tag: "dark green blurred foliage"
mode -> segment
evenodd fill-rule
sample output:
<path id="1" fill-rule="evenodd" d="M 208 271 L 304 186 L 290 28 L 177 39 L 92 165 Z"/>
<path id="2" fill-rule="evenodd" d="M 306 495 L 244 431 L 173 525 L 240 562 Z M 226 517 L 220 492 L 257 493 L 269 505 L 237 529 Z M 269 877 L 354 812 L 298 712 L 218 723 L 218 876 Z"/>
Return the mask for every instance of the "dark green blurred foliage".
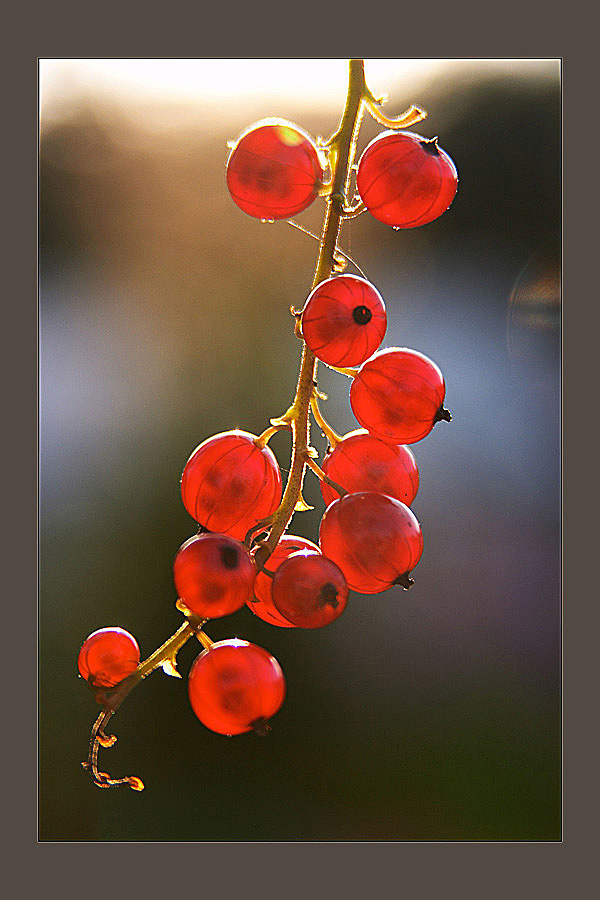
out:
<path id="1" fill-rule="evenodd" d="M 288 306 L 304 304 L 316 258 L 316 242 L 285 224 L 263 225 L 237 210 L 225 187 L 226 141 L 263 115 L 286 115 L 316 135 L 333 131 L 341 110 L 276 109 L 263 100 L 203 132 L 145 130 L 120 110 L 91 97 L 63 121 L 42 126 L 40 165 L 41 520 L 40 525 L 40 838 L 44 841 L 540 841 L 561 839 L 559 398 L 561 134 L 559 64 L 543 61 L 511 70 L 473 63 L 449 64 L 447 78 L 426 85 L 418 96 L 405 96 L 401 85 L 389 84 L 391 114 L 417 101 L 430 115 L 415 131 L 438 138 L 459 168 L 459 193 L 449 212 L 422 230 L 396 232 L 364 216 L 345 226 L 341 242 L 385 297 L 390 325 L 385 345 L 411 345 L 435 359 L 445 373 L 452 424 L 441 423 L 415 450 L 422 483 L 413 508 L 424 529 L 425 551 L 411 590 L 366 597 L 354 595 L 340 621 L 319 632 L 272 628 L 245 610 L 206 629 L 214 639 L 241 636 L 266 647 L 279 659 L 288 680 L 288 697 L 268 737 L 221 738 L 197 723 L 187 701 L 185 677 L 199 645 L 180 652 L 181 682 L 157 673 L 136 690 L 112 721 L 119 741 L 100 764 L 116 776 L 137 773 L 148 785 L 141 795 L 125 789 L 99 791 L 80 768 L 96 707 L 76 672 L 76 654 L 83 639 L 98 627 L 117 624 L 133 631 L 145 657 L 179 626 L 171 568 L 175 551 L 195 530 L 179 499 L 179 476 L 187 457 L 203 438 L 235 426 L 257 433 L 290 404 L 300 355 Z M 353 429 L 346 379 L 325 370 L 321 376 L 327 418 L 341 431 Z M 316 510 L 296 516 L 291 530 L 316 540 L 323 505 L 311 474 L 304 494 Z M 284 470 L 289 459 L 288 437 L 278 434 L 271 444 Z M 320 229 L 321 201 L 298 218 L 307 229 Z M 361 147 L 379 130 L 366 120 Z M 325 443 L 316 428 L 312 441 L 322 450 Z"/>

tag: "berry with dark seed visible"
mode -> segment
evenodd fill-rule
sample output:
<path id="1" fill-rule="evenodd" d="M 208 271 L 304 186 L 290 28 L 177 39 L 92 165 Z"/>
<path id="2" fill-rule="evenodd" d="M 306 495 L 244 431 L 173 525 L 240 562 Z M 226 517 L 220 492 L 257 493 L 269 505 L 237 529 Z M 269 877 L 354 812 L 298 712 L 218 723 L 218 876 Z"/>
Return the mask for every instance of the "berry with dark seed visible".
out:
<path id="1" fill-rule="evenodd" d="M 284 618 L 273 604 L 272 593 L 273 578 L 259 570 L 254 585 L 254 597 L 247 601 L 247 605 L 258 617 L 271 624 L 281 627 L 297 627 L 291 622 Z M 281 537 L 275 549 L 265 564 L 266 568 L 271 572 L 275 572 L 284 560 L 297 551 L 305 549 L 320 553 L 319 547 L 307 539 L 287 534 Z"/>
<path id="2" fill-rule="evenodd" d="M 302 334 L 306 343 L 315 356 L 330 366 L 339 367 L 358 366 L 371 356 L 381 344 L 386 331 L 387 319 L 384 302 L 376 288 L 365 279 L 352 275 L 340 275 L 321 282 L 309 296 L 302 314 Z"/>
<path id="3" fill-rule="evenodd" d="M 226 535 L 210 533 L 192 537 L 181 546 L 174 560 L 174 580 L 178 597 L 191 612 L 204 618 L 216 618 L 232 614 L 241 608 L 252 595 L 256 570 L 248 552 L 242 543 Z"/>
<path id="4" fill-rule="evenodd" d="M 319 628 L 328 625 L 340 616 L 346 607 L 348 596 L 348 586 L 340 568 L 329 559 L 310 550 L 301 550 L 293 554 L 278 567 L 273 580 L 272 597 L 276 609 L 289 621 L 301 628 Z"/>

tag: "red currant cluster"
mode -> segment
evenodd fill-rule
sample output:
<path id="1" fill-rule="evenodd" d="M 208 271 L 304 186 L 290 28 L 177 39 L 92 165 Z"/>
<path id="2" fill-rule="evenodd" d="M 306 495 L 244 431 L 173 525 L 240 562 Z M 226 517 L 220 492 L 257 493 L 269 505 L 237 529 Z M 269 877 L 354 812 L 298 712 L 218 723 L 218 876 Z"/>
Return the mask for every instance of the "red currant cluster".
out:
<path id="1" fill-rule="evenodd" d="M 181 545 L 173 561 L 177 605 L 187 623 L 142 665 L 136 639 L 120 628 L 103 628 L 86 639 L 79 654 L 79 672 L 96 691 L 103 708 L 94 728 L 88 766 L 101 787 L 125 782 L 140 790 L 139 778 L 112 779 L 97 770 L 97 748 L 115 742 L 103 727 L 132 687 L 159 665 L 176 676 L 175 659 L 180 646 L 194 634 L 204 646 L 189 672 L 188 689 L 192 710 L 204 725 L 220 734 L 267 733 L 269 720 L 285 701 L 285 679 L 279 664 L 267 651 L 244 640 L 231 639 L 213 643 L 202 629 L 207 620 L 227 616 L 246 606 L 264 621 L 282 628 L 321 628 L 338 619 L 346 607 L 350 589 L 368 595 L 399 585 L 408 590 L 424 547 L 420 525 L 410 508 L 419 484 L 417 465 L 409 446 L 427 436 L 437 421 L 451 418 L 444 406 L 445 384 L 438 366 L 420 352 L 405 348 L 380 349 L 387 325 L 385 304 L 378 290 L 363 277 L 340 273 L 337 243 L 341 221 L 366 209 L 382 222 L 401 229 L 431 222 L 451 204 L 457 185 L 456 168 L 436 142 L 397 128 L 418 122 L 425 114 L 414 107 L 396 121 L 385 118 L 365 85 L 361 61 L 351 60 L 349 98 L 340 127 L 330 141 L 318 147 L 304 131 L 283 120 L 265 120 L 246 130 L 232 147 L 227 166 L 227 184 L 232 198 L 243 211 L 262 220 L 290 219 L 321 195 L 328 199 L 314 286 L 301 310 L 292 310 L 303 349 L 297 392 L 291 407 L 259 436 L 235 429 L 208 438 L 195 449 L 182 470 L 181 491 L 184 506 L 200 529 Z M 352 379 L 349 402 L 361 428 L 340 438 L 322 416 L 317 378 L 318 360 Z M 306 509 L 301 490 L 306 468 L 318 475 L 325 507 L 317 543 L 285 533 L 295 511 Z M 363 105 L 382 123 L 393 126 L 369 144 L 356 166 L 352 164 Z M 278 463 L 267 442 L 279 429 L 292 432 L 292 461 L 284 491 Z M 321 465 L 309 442 L 311 413 L 330 443 Z M 356 206 L 348 203 L 352 169 L 356 170 Z"/>

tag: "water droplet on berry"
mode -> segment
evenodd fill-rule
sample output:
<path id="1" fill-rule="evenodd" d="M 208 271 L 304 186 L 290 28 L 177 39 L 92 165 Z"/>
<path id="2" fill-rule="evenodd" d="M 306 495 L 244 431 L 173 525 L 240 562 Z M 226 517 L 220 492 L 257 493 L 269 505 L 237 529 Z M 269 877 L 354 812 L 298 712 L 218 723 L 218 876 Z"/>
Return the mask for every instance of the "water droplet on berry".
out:
<path id="1" fill-rule="evenodd" d="M 261 218 L 261 220 L 260 220 L 262 224 L 273 224 L 275 220 L 273 219 L 265 218 Z"/>

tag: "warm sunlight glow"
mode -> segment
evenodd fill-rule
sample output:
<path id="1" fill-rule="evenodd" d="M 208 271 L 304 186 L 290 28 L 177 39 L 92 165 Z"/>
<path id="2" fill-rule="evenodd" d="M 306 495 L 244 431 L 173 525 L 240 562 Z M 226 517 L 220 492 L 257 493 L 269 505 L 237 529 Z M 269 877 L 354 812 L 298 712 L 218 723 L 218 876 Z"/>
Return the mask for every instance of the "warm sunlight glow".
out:
<path id="1" fill-rule="evenodd" d="M 91 94 L 129 102 L 153 103 L 228 100 L 260 95 L 276 98 L 311 97 L 311 105 L 335 102 L 345 95 L 348 63 L 346 59 L 41 59 L 40 64 L 40 94 L 44 118 L 60 116 L 80 97 Z M 391 83 L 401 78 L 409 88 L 430 77 L 448 63 L 438 60 L 366 59 L 365 66 L 369 85 L 375 93 L 385 93 Z"/>

